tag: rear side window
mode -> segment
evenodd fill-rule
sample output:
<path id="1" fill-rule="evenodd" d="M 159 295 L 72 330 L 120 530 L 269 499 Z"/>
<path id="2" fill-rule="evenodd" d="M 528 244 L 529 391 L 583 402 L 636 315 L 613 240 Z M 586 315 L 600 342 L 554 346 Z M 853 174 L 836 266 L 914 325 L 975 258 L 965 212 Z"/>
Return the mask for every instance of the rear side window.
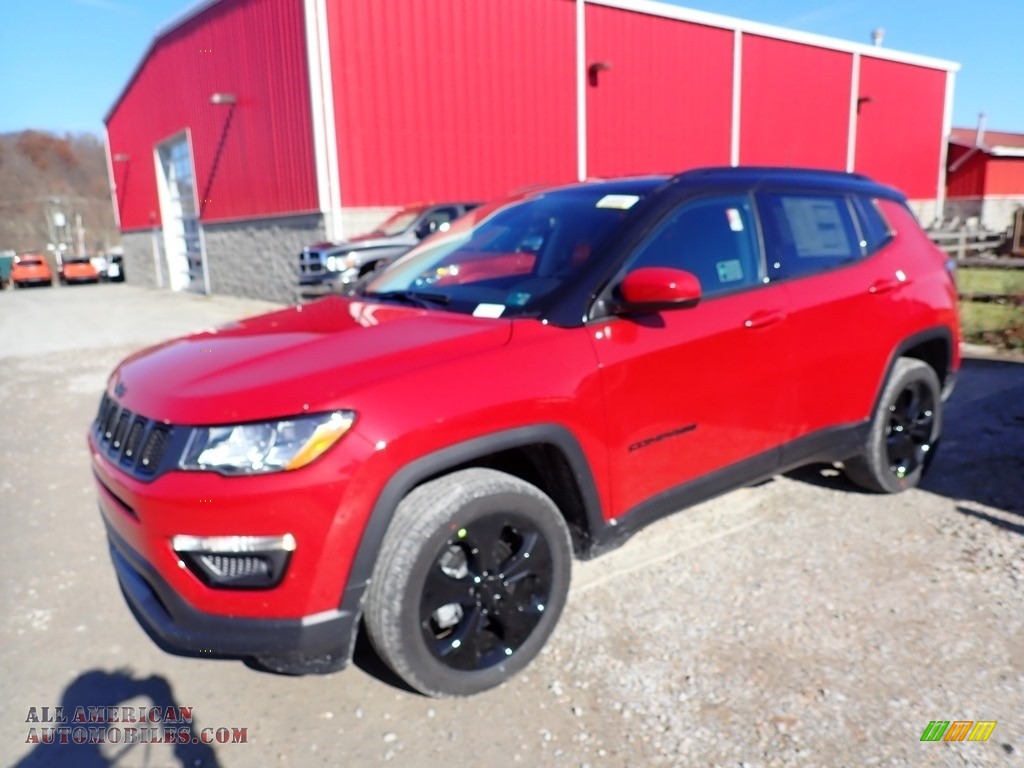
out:
<path id="1" fill-rule="evenodd" d="M 892 239 L 892 230 L 879 208 L 876 200 L 867 196 L 859 195 L 854 198 L 855 209 L 857 213 L 865 249 L 868 254 L 876 252 Z"/>
<path id="2" fill-rule="evenodd" d="M 731 195 L 687 201 L 670 213 L 638 247 L 628 265 L 630 270 L 642 267 L 670 267 L 689 271 L 699 280 L 703 296 L 712 296 L 760 283 L 760 256 L 757 244 L 751 200 L 746 196 Z"/>
<path id="3" fill-rule="evenodd" d="M 863 253 L 860 234 L 856 228 L 848 199 L 843 195 L 766 193 L 758 196 L 770 279 L 782 279 L 818 273 L 860 258 Z"/>

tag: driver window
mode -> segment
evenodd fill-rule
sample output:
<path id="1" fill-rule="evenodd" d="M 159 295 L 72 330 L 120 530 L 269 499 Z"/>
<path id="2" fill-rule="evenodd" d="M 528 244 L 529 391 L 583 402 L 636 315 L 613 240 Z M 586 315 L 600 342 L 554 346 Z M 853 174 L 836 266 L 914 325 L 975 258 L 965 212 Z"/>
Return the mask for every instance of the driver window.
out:
<path id="1" fill-rule="evenodd" d="M 448 224 L 459 216 L 456 209 L 451 207 L 433 209 L 424 219 L 421 227 L 425 234 L 430 234 L 447 228 L 442 226 Z"/>
<path id="2" fill-rule="evenodd" d="M 760 261 L 751 202 L 747 196 L 732 195 L 687 201 L 671 212 L 637 248 L 629 264 L 629 271 L 641 267 L 669 267 L 689 271 L 699 280 L 703 297 L 709 297 L 761 283 Z"/>

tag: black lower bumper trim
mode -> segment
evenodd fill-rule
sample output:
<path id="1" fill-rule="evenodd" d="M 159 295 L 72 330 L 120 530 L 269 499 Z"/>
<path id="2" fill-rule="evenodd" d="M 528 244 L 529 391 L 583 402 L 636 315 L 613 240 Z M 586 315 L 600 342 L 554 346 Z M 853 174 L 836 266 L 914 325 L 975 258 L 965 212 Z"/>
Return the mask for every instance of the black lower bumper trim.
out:
<path id="1" fill-rule="evenodd" d="M 139 623 L 155 643 L 169 653 L 180 655 L 208 655 L 226 657 L 275 656 L 315 656 L 327 654 L 344 657 L 344 664 L 350 660 L 357 622 L 355 612 L 336 610 L 300 619 L 260 619 L 214 615 L 198 611 L 183 600 L 162 578 L 157 572 L 136 553 L 108 525 L 107 529 L 112 560 L 126 601 Z"/>

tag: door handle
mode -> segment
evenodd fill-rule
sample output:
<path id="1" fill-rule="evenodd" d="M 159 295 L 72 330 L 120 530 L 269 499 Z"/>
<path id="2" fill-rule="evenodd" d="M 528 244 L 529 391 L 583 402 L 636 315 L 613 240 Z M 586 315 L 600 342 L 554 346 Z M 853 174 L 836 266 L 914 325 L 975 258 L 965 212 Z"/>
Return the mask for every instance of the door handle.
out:
<path id="1" fill-rule="evenodd" d="M 744 323 L 744 327 L 752 329 L 767 327 L 781 321 L 786 317 L 786 313 L 780 310 L 761 310 L 750 316 Z"/>
<path id="2" fill-rule="evenodd" d="M 876 294 L 883 294 L 891 291 L 907 283 L 907 275 L 901 270 L 897 270 L 894 277 L 875 281 L 869 288 L 869 293 Z"/>
<path id="3" fill-rule="evenodd" d="M 874 294 L 882 294 L 887 293 L 899 287 L 902 283 L 895 279 L 891 279 L 887 280 L 878 280 L 869 287 L 869 293 Z"/>

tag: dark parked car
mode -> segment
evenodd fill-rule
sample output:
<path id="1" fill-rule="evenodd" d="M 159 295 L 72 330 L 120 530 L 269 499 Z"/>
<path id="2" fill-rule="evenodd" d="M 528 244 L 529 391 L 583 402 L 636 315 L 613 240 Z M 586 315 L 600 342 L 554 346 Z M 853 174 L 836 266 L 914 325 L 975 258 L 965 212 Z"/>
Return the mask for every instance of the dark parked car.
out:
<path id="1" fill-rule="evenodd" d="M 119 582 L 139 621 L 164 648 L 257 658 L 265 667 L 284 672 L 330 671 L 348 663 L 361 625 L 384 661 L 413 688 L 431 695 L 468 695 L 497 685 L 525 667 L 544 645 L 568 598 L 573 556 L 593 558 L 665 514 L 810 462 L 839 462 L 852 481 L 877 493 L 896 493 L 918 484 L 940 440 L 944 400 L 953 389 L 960 360 L 957 297 L 947 257 L 928 240 L 899 192 L 856 175 L 790 169 L 724 168 L 536 190 L 474 211 L 361 283 L 358 292 L 248 319 L 134 354 L 113 371 L 89 435 L 92 468 Z M 652 601 L 686 599 L 652 590 Z"/>
<path id="2" fill-rule="evenodd" d="M 479 203 L 450 202 L 437 204 L 408 206 L 390 217 L 373 231 L 342 242 L 325 242 L 313 244 L 305 248 L 299 256 L 299 294 L 304 297 L 314 297 L 334 293 L 346 293 L 363 276 L 408 251 L 429 235 L 447 229 L 451 222 L 479 205 Z"/>

